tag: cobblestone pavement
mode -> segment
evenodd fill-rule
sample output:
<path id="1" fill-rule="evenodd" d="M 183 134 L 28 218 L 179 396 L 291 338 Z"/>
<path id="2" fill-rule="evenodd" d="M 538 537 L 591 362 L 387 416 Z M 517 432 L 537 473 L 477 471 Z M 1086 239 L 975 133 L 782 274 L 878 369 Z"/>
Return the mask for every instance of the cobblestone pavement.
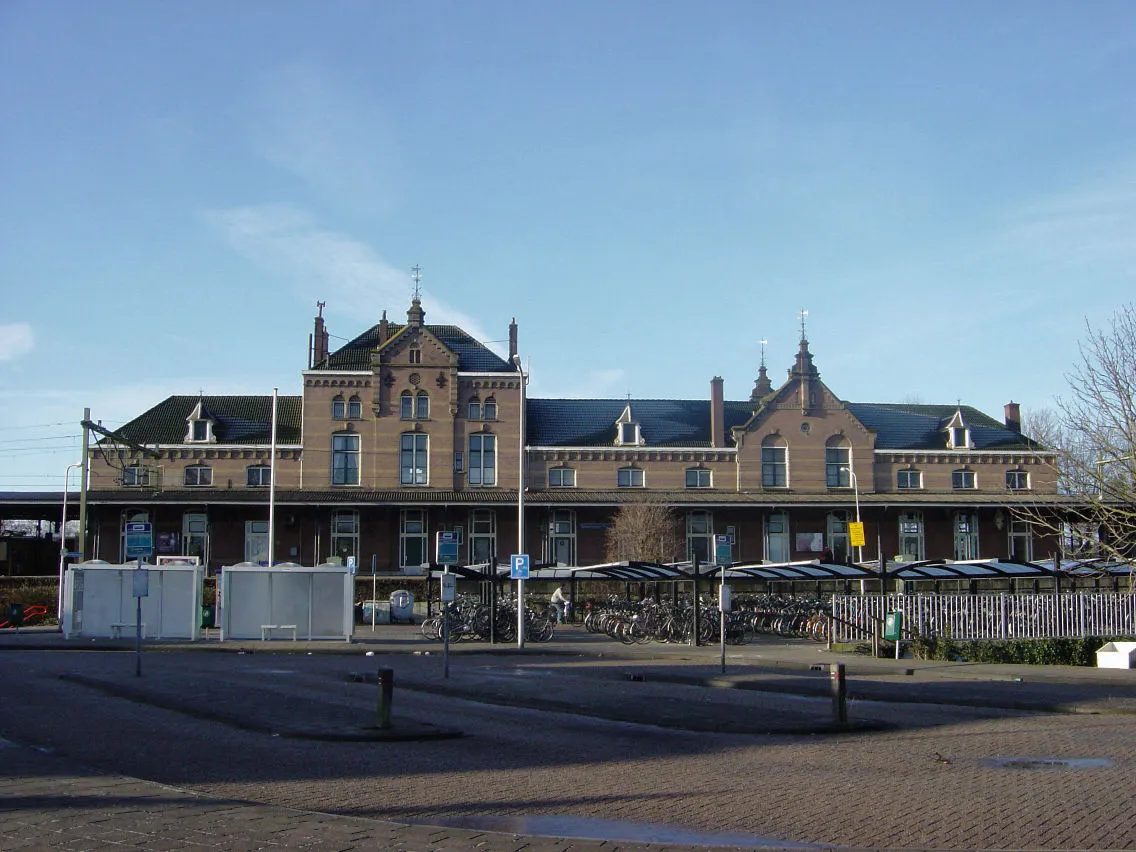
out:
<path id="1" fill-rule="evenodd" d="M 1136 749 L 1136 679 L 1131 672 L 949 667 L 851 661 L 849 687 L 851 722 L 872 723 L 844 733 L 817 733 L 831 714 L 826 672 L 810 672 L 816 649 L 754 648 L 733 662 L 725 682 L 717 669 L 717 650 L 607 649 L 527 656 L 466 652 L 453 657 L 450 678 L 442 678 L 440 657 L 396 653 L 393 642 L 338 648 L 256 642 L 255 653 L 146 653 L 143 676 L 135 679 L 132 653 L 33 651 L 0 644 L 0 736 L 50 751 L 0 747 L 0 848 L 104 848 L 122 843 L 144 848 L 661 849 L 827 845 L 851 848 L 1036 849 L 1120 849 L 1136 847 L 1136 817 L 1131 806 Z M 458 740 L 329 741 L 327 732 L 364 730 L 374 720 L 376 687 L 348 677 L 383 665 L 396 670 L 395 728 L 462 731 Z"/>

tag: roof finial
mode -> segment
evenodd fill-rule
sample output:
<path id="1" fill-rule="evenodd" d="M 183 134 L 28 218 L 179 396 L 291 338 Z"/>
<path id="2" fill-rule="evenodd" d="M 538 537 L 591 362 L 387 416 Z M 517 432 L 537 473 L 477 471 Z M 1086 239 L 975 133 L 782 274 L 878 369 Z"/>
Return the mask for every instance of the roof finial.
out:
<path id="1" fill-rule="evenodd" d="M 766 361 L 765 357 L 766 353 L 766 347 L 768 343 L 768 339 L 760 339 L 760 368 L 766 368 Z"/>
<path id="2" fill-rule="evenodd" d="M 806 319 L 808 315 L 808 309 L 801 309 L 800 313 L 801 329 L 801 342 L 807 342 L 806 325 Z"/>
<path id="3" fill-rule="evenodd" d="M 421 271 L 420 266 L 416 264 L 416 266 L 411 268 L 412 276 L 415 286 L 413 300 L 416 301 L 420 301 L 420 289 Z"/>

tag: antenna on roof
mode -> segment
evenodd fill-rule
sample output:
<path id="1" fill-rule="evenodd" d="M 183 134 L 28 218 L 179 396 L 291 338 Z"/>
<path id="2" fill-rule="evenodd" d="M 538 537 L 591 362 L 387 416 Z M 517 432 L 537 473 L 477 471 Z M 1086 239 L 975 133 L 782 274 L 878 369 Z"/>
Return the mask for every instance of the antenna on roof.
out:
<path id="1" fill-rule="evenodd" d="M 416 264 L 416 266 L 411 268 L 413 281 L 415 285 L 413 297 L 415 301 L 420 301 L 420 289 L 421 271 L 420 266 Z"/>
<path id="2" fill-rule="evenodd" d="M 798 313 L 800 314 L 801 328 L 801 341 L 803 342 L 807 341 L 806 328 L 806 319 L 808 315 L 808 310 L 803 309 Z"/>

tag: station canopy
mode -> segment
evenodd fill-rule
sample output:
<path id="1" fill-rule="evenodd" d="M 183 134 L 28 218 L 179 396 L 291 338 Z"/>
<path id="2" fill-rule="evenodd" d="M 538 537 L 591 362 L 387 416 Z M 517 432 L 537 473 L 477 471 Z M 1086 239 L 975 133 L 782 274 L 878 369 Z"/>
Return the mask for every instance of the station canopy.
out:
<path id="1" fill-rule="evenodd" d="M 1052 576 L 1054 571 L 1041 564 L 1004 561 L 997 559 L 960 561 L 938 560 L 904 563 L 896 563 L 888 568 L 888 577 L 904 580 L 959 580 L 1005 578 L 1022 578 Z"/>

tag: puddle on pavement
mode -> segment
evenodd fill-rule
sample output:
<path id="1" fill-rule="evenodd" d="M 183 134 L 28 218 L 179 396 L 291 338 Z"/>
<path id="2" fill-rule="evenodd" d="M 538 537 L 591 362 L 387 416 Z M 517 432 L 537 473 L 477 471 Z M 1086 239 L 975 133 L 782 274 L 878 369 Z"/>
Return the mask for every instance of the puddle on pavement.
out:
<path id="1" fill-rule="evenodd" d="M 989 768 L 1027 770 L 1032 771 L 1074 770 L 1111 767 L 1115 765 L 1112 760 L 1101 758 L 1063 758 L 1041 757 L 1017 757 L 1013 758 L 992 758 L 981 761 L 982 765 Z"/>
<path id="2" fill-rule="evenodd" d="M 454 828 L 481 830 L 530 836 L 632 842 L 680 844 L 725 847 L 765 847 L 803 850 L 832 848 L 823 845 L 800 843 L 739 833 L 721 833 L 703 832 L 678 826 L 563 815 L 538 815 L 524 816 L 502 815 L 480 815 L 429 821 L 433 824 Z"/>

